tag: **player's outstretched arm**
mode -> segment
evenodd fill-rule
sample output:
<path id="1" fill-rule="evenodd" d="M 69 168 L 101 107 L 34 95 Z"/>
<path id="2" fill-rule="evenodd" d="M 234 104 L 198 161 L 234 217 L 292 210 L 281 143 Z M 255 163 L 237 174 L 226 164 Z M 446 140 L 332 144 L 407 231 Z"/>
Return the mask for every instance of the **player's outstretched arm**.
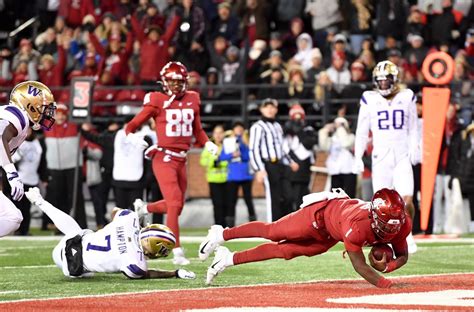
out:
<path id="1" fill-rule="evenodd" d="M 380 288 L 391 288 L 392 282 L 384 277 L 379 275 L 375 270 L 366 263 L 365 257 L 361 249 L 360 251 L 355 252 L 347 251 L 354 269 L 358 274 L 370 283 Z"/>
<path id="2" fill-rule="evenodd" d="M 146 274 L 145 278 L 150 279 L 175 278 L 174 277 L 181 279 L 195 279 L 195 276 L 196 277 L 194 272 L 183 269 L 179 269 L 177 270 L 172 271 L 158 270 L 148 270 Z"/>

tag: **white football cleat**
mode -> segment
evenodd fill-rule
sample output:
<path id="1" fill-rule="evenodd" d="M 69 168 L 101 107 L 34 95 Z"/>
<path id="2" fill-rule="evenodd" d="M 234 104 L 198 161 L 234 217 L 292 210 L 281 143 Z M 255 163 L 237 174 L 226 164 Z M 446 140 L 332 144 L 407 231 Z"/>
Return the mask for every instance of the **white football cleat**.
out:
<path id="1" fill-rule="evenodd" d="M 148 215 L 148 211 L 146 208 L 146 204 L 142 199 L 138 198 L 133 202 L 134 209 L 136 213 L 137 213 L 139 218 L 141 218 L 147 215 Z"/>
<path id="2" fill-rule="evenodd" d="M 414 240 L 412 233 L 410 233 L 407 237 L 406 239 L 408 247 L 408 252 L 409 254 L 413 254 L 417 252 L 417 246 Z"/>
<path id="3" fill-rule="evenodd" d="M 174 265 L 179 265 L 183 266 L 191 264 L 190 263 L 190 261 L 185 257 L 183 249 L 180 247 L 178 247 L 173 249 L 173 261 L 172 261 Z"/>
<path id="4" fill-rule="evenodd" d="M 228 267 L 233 265 L 233 254 L 227 247 L 219 246 L 216 250 L 215 256 L 213 260 L 207 271 L 206 281 L 206 285 L 210 285 L 215 277 L 222 272 Z"/>
<path id="5" fill-rule="evenodd" d="M 224 228 L 220 225 L 213 225 L 208 231 L 208 235 L 207 235 L 205 240 L 200 244 L 198 253 L 199 255 L 199 259 L 203 261 L 207 259 L 214 250 L 218 247 L 224 242 L 223 235 Z"/>

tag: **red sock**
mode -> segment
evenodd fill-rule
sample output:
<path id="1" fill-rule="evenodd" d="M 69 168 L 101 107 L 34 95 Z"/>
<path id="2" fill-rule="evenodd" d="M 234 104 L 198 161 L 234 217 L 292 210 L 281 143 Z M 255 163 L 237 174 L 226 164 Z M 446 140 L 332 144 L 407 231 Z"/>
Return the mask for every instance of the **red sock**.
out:
<path id="1" fill-rule="evenodd" d="M 244 251 L 240 251 L 235 253 L 233 259 L 235 265 L 252 262 L 262 261 L 265 260 L 277 258 L 285 258 L 283 251 L 280 248 L 280 244 L 273 242 L 269 242 L 271 243 L 266 243 Z"/>
<path id="2" fill-rule="evenodd" d="M 159 200 L 159 201 L 147 204 L 147 208 L 148 212 L 153 213 L 160 213 L 164 214 L 167 213 L 167 208 L 166 201 L 164 200 Z"/>

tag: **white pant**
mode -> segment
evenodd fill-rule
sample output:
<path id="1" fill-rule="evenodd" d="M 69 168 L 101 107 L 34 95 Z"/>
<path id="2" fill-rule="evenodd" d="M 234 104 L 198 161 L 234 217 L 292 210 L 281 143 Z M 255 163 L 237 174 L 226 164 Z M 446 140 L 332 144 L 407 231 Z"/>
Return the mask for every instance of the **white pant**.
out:
<path id="1" fill-rule="evenodd" d="M 372 154 L 372 179 L 373 191 L 375 192 L 383 188 L 388 188 L 395 189 L 402 197 L 407 196 L 413 196 L 414 188 L 414 183 L 413 170 L 407 153 L 399 154 L 396 150 L 396 146 L 391 148 L 386 148 L 374 150 Z"/>
<path id="2" fill-rule="evenodd" d="M 8 199 L 1 191 L 0 193 L 0 237 L 5 236 L 14 231 L 18 229 L 23 219 L 23 217 L 19 209 L 17 209 L 13 202 Z"/>

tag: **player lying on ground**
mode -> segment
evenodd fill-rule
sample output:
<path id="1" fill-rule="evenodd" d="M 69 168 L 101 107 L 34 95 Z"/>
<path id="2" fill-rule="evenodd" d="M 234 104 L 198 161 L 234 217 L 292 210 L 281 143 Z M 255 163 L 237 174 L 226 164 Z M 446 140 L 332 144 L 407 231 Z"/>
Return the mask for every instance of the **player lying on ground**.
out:
<path id="1" fill-rule="evenodd" d="M 25 194 L 31 203 L 38 206 L 53 221 L 55 225 L 65 236 L 53 250 L 52 257 L 57 266 L 62 269 L 65 276 L 72 277 L 80 277 L 91 276 L 95 272 L 115 273 L 121 272 L 131 279 L 146 278 L 168 278 L 175 277 L 183 279 L 195 279 L 195 273 L 182 269 L 172 271 L 150 270 L 147 266 L 146 258 L 152 258 L 166 257 L 174 247 L 176 240 L 174 235 L 170 229 L 163 225 L 153 224 L 140 229 L 137 214 L 130 210 L 115 208 L 112 217 L 112 221 L 102 229 L 95 232 L 87 229 L 82 229 L 72 217 L 53 206 L 42 197 L 38 188 L 32 188 Z"/>
<path id="2" fill-rule="evenodd" d="M 331 192 L 323 192 L 310 194 L 303 198 L 302 208 L 272 223 L 267 223 L 256 221 L 225 229 L 218 225 L 211 226 L 209 233 L 199 248 L 199 256 L 201 260 L 207 259 L 212 252 L 216 250 L 215 257 L 207 272 L 207 284 L 210 284 L 217 274 L 230 266 L 276 258 L 283 258 L 288 260 L 300 256 L 312 256 L 324 253 L 341 240 L 356 272 L 373 285 L 382 288 L 388 288 L 392 285 L 391 281 L 381 276 L 367 264 L 362 248 L 364 246 L 371 246 L 378 243 L 391 243 L 397 259 L 388 262 L 385 255 L 378 262 L 370 253 L 369 260 L 373 268 L 385 274 L 401 267 L 408 261 L 408 252 L 406 238 L 411 230 L 412 222 L 405 210 L 405 203 L 399 194 L 394 190 L 382 189 L 375 193 L 371 202 L 367 202 L 349 198 L 342 189 L 336 189 Z M 219 247 L 224 242 L 234 238 L 259 237 L 268 239 L 272 241 L 247 250 L 236 252 L 231 252 L 225 247 Z"/>

